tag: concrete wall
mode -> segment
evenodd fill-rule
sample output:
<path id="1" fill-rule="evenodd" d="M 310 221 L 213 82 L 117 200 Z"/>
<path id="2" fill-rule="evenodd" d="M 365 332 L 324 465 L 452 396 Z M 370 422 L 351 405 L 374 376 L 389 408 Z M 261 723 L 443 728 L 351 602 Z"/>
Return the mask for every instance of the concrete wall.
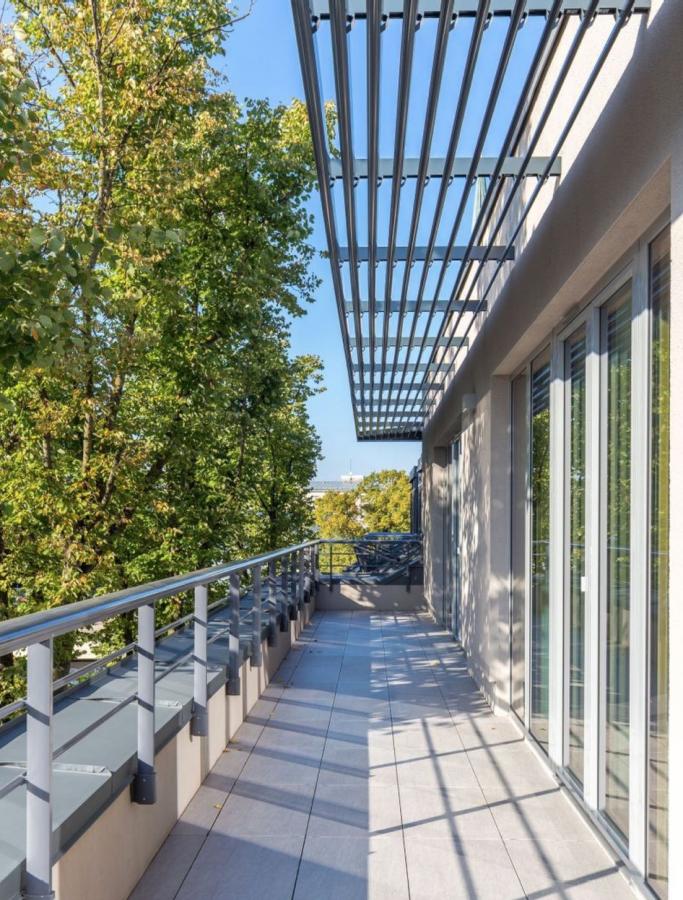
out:
<path id="1" fill-rule="evenodd" d="M 276 632 L 277 640 L 273 648 L 263 641 L 263 666 L 255 669 L 248 661 L 243 664 L 241 675 L 242 693 L 238 696 L 228 696 L 222 688 L 209 699 L 209 735 L 202 738 L 192 737 L 189 723 L 157 753 L 155 764 L 157 773 L 157 803 L 148 807 L 133 803 L 128 789 L 121 793 L 53 866 L 53 883 L 57 900 L 126 900 L 189 802 L 265 688 L 314 610 L 314 602 L 306 605 L 299 619 L 290 623 L 289 632 Z"/>
<path id="2" fill-rule="evenodd" d="M 333 583 L 331 587 L 323 582 L 320 586 L 316 602 L 317 608 L 323 611 L 329 610 L 388 611 L 412 611 L 426 608 L 422 585 L 411 585 L 409 591 L 405 585 L 380 585 Z"/>

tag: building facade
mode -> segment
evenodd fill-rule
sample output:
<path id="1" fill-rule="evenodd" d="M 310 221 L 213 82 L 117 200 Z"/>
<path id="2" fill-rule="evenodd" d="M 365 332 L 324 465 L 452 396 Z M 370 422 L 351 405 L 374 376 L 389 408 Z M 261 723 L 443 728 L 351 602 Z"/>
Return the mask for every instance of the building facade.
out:
<path id="1" fill-rule="evenodd" d="M 683 758 L 683 665 L 675 649 L 683 645 L 683 605 L 678 598 L 683 558 L 676 552 L 683 534 L 683 142 L 683 2 L 655 0 L 649 13 L 614 49 L 562 152 L 562 177 L 551 187 L 517 238 L 516 261 L 489 300 L 489 308 L 424 425 L 422 455 L 426 593 L 434 615 L 463 643 L 471 672 L 494 709 L 514 719 L 648 893 L 683 898 L 683 811 L 683 780 L 675 760 Z M 556 109 L 548 140 L 557 135 L 582 83 L 580 76 Z M 587 39 L 585 63 L 576 61 L 579 77 L 605 22 Z"/>

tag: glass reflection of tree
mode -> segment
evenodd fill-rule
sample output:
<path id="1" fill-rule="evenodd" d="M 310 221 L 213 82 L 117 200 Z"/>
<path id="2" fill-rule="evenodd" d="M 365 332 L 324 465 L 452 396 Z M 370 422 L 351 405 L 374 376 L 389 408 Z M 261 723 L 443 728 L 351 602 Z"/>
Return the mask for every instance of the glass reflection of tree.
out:
<path id="1" fill-rule="evenodd" d="M 549 362 L 532 372 L 531 469 L 531 495 L 532 511 L 531 534 L 532 643 L 531 652 L 532 678 L 531 714 L 531 731 L 542 745 L 547 747 L 548 733 L 549 617 L 549 511 L 550 459 Z"/>
<path id="2" fill-rule="evenodd" d="M 612 821 L 624 835 L 628 835 L 629 762 L 630 656 L 630 558 L 631 408 L 631 301 L 629 284 L 614 300 L 605 311 L 606 347 L 607 426 L 606 445 L 607 460 L 606 557 L 607 598 L 606 697 L 606 761 L 605 808 Z"/>

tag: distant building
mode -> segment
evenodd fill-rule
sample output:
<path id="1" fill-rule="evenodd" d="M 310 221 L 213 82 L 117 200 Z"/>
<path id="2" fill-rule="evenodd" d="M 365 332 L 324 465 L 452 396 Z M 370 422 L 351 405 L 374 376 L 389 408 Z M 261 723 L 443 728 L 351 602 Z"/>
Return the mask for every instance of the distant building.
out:
<path id="1" fill-rule="evenodd" d="M 309 496 L 315 501 L 327 493 L 333 491 L 339 491 L 346 492 L 354 489 L 362 479 L 363 476 L 350 473 L 341 475 L 339 480 L 323 480 L 310 482 L 309 491 Z"/>

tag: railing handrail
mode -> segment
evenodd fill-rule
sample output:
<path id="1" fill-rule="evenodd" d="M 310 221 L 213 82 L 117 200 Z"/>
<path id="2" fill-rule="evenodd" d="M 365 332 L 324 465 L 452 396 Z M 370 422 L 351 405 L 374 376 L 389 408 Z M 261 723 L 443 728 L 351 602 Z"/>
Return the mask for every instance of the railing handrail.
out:
<path id="1" fill-rule="evenodd" d="M 316 539 L 266 553 L 244 560 L 220 564 L 181 575 L 177 575 L 114 592 L 96 596 L 17 617 L 0 623 L 0 656 L 42 641 L 68 633 L 109 619 L 162 599 L 212 583 L 253 568 L 265 566 L 270 562 L 326 542 L 320 539 Z"/>
<path id="2" fill-rule="evenodd" d="M 94 729 L 133 702 L 137 703 L 136 769 L 132 785 L 133 802 L 146 805 L 156 803 L 156 736 L 155 715 L 157 682 L 180 666 L 191 662 L 193 682 L 191 734 L 199 738 L 208 736 L 209 660 L 208 647 L 218 639 L 225 640 L 223 674 L 228 695 L 240 696 L 244 640 L 253 666 L 262 667 L 263 612 L 269 617 L 266 632 L 269 642 L 277 626 L 286 632 L 315 595 L 320 578 L 319 547 L 327 544 L 332 559 L 333 544 L 348 543 L 359 553 L 361 545 L 382 549 L 392 537 L 369 538 L 356 541 L 316 538 L 256 556 L 150 582 L 0 622 L 0 656 L 26 647 L 26 697 L 0 709 L 0 721 L 24 709 L 27 753 L 25 769 L 0 788 L 0 798 L 26 783 L 26 854 L 22 885 L 26 896 L 52 897 L 52 775 L 55 760 Z M 137 610 L 137 640 L 86 666 L 80 675 L 92 673 L 134 651 L 137 655 L 137 689 L 106 709 L 105 713 L 55 748 L 53 729 L 55 689 L 69 684 L 70 678 L 54 680 L 54 638 Z M 183 627 L 193 622 L 192 648 L 185 647 L 173 662 L 159 669 L 155 642 L 175 627 Z M 156 629 L 155 600 L 194 591 L 193 612 Z M 225 602 L 230 615 L 209 638 L 210 611 Z M 250 573 L 251 608 L 246 618 L 242 616 L 242 572 Z M 209 584 L 228 580 L 227 598 L 209 604 Z M 406 548 L 414 539 L 398 534 L 394 541 Z M 263 586 L 267 596 L 264 607 Z"/>

